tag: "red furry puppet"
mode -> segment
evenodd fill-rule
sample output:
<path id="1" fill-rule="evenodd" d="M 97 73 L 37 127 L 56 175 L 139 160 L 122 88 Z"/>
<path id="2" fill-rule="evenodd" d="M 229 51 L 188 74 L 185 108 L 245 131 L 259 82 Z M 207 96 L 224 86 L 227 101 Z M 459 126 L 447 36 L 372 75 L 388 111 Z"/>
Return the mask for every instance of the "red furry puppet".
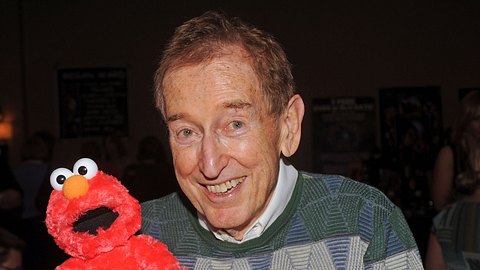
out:
<path id="1" fill-rule="evenodd" d="M 98 165 L 92 160 L 85 157 L 76 162 L 73 168 L 73 172 L 65 168 L 59 168 L 52 172 L 50 179 L 51 184 L 55 190 L 51 194 L 47 210 L 46 222 L 49 234 L 52 235 L 57 245 L 72 257 L 56 268 L 57 270 L 82 269 L 149 269 L 153 270 L 162 269 L 181 269 L 178 261 L 168 250 L 164 244 L 147 235 L 133 235 L 141 228 L 141 209 L 138 201 L 128 194 L 127 190 L 117 179 L 98 170 Z M 96 219 L 91 216 L 102 216 Z"/>

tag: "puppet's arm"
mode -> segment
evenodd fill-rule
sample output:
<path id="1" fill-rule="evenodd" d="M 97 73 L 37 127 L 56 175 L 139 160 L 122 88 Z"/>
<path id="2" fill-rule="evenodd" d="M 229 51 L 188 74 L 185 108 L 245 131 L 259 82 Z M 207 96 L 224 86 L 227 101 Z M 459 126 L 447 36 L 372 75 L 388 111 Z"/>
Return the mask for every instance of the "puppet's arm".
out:
<path id="1" fill-rule="evenodd" d="M 76 258 L 71 258 L 67 260 L 62 264 L 56 267 L 55 270 L 82 270 L 86 269 L 86 265 L 84 261 Z"/>
<path id="2" fill-rule="evenodd" d="M 138 235 L 131 238 L 129 242 L 132 246 L 132 249 L 135 250 L 135 255 L 138 265 L 139 269 L 150 269 L 155 270 L 172 269 L 187 269 L 181 267 L 178 261 L 168 249 L 166 245 L 158 241 L 152 237 L 147 235 Z"/>

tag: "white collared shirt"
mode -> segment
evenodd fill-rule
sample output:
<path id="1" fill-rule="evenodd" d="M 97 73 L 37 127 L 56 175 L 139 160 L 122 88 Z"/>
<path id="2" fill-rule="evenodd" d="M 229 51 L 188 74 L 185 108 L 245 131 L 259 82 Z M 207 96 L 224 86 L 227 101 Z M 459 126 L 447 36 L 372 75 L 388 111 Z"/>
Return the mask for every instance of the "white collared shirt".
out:
<path id="1" fill-rule="evenodd" d="M 298 171 L 291 165 L 286 165 L 281 158 L 280 160 L 278 180 L 271 199 L 267 207 L 255 223 L 246 231 L 242 240 L 236 240 L 225 231 L 223 230 L 212 230 L 204 216 L 198 213 L 197 214 L 200 225 L 204 228 L 210 231 L 220 240 L 235 243 L 242 243 L 258 237 L 279 217 L 286 207 L 292 195 L 298 176 Z"/>

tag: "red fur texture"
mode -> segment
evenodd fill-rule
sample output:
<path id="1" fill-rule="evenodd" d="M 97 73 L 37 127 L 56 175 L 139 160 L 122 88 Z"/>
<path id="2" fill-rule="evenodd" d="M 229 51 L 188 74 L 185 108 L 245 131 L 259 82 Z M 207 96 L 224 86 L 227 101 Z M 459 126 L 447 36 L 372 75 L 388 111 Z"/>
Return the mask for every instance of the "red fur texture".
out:
<path id="1" fill-rule="evenodd" d="M 157 241 L 151 237 L 146 235 L 141 235 L 139 236 L 134 236 L 128 241 L 126 245 L 116 248 L 109 252 L 101 254 L 89 260 L 83 260 L 76 258 L 69 259 L 60 266 L 55 269 L 59 270 L 69 270 L 92 269 L 102 270 L 123 269 L 181 269 L 175 258 L 169 253 L 164 244 Z"/>
<path id="2" fill-rule="evenodd" d="M 127 189 L 114 177 L 99 171 L 96 176 L 89 180 L 89 189 L 87 194 L 77 199 L 69 200 L 64 197 L 61 191 L 54 190 L 51 194 L 47 210 L 46 224 L 49 232 L 53 237 L 58 246 L 73 258 L 69 259 L 56 269 L 149 269 L 153 270 L 162 269 L 180 269 L 179 264 L 175 257 L 170 253 L 165 245 L 149 236 L 145 235 L 133 236 L 141 227 L 141 210 L 138 201 L 128 194 Z M 118 213 L 118 217 L 108 229 L 97 229 L 97 235 L 93 235 L 86 232 L 77 232 L 73 230 L 73 225 L 85 212 L 105 206 Z"/>

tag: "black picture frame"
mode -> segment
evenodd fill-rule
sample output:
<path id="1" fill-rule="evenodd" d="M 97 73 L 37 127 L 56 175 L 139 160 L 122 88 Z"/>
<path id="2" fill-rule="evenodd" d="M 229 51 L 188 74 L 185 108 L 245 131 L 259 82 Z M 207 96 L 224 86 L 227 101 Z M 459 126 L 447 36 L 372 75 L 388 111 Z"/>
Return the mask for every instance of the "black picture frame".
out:
<path id="1" fill-rule="evenodd" d="M 127 69 L 123 67 L 110 67 L 100 68 L 63 68 L 57 70 L 57 82 L 59 98 L 59 106 L 60 138 L 77 138 L 102 136 L 108 134 L 115 134 L 119 136 L 128 136 L 129 130 L 127 79 Z"/>

